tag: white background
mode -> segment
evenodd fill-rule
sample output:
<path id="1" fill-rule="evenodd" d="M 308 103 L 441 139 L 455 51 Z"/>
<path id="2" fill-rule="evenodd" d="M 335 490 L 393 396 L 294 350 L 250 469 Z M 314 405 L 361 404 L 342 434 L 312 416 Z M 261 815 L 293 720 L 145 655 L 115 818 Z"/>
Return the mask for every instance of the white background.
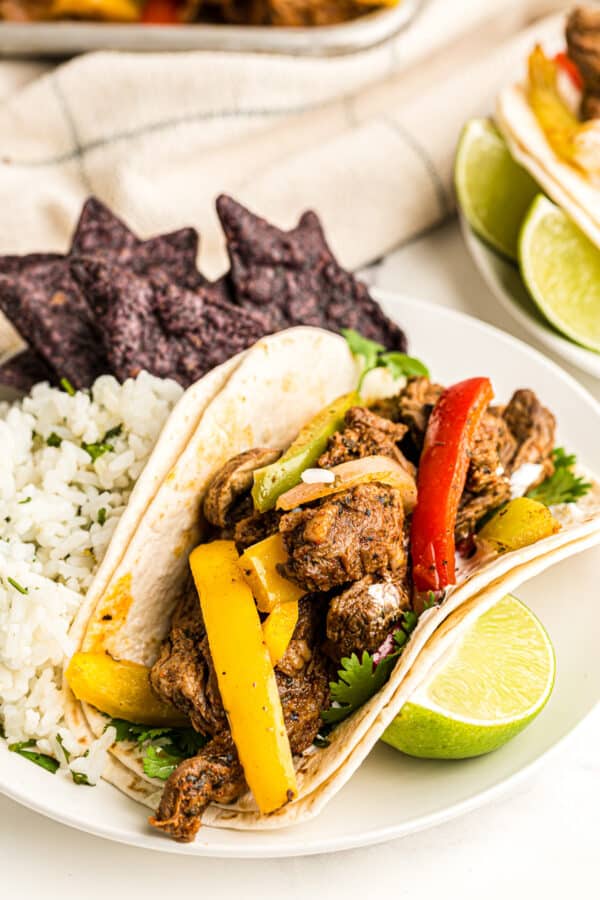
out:
<path id="1" fill-rule="evenodd" d="M 600 896 L 600 708 L 539 766 L 532 776 L 498 800 L 477 811 L 423 833 L 372 848 L 298 859 L 265 861 L 210 860 L 161 854 L 115 844 L 79 833 L 38 816 L 0 796 L 0 898 L 23 900 L 39 896 L 47 900 L 120 900 L 124 898 L 196 898 L 220 900 L 255 898 L 290 900 L 297 898 L 360 900 L 364 898 L 460 898 L 464 900 L 516 900 L 541 897 L 580 900 Z M 505 312 L 500 309 L 468 259 L 455 223 L 437 230 L 393 254 L 368 273 L 380 287 L 427 299 L 478 316 L 522 338 Z M 600 399 L 600 383 L 569 368 L 574 375 Z M 576 597 L 564 600 L 576 606 Z"/>

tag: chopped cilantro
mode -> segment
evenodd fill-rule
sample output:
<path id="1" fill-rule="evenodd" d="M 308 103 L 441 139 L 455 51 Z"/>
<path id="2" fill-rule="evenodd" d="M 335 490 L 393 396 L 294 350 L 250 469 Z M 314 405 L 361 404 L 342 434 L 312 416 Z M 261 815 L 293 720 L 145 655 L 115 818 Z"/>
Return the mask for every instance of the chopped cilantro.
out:
<path id="1" fill-rule="evenodd" d="M 143 769 L 145 774 L 150 777 L 158 778 L 162 780 L 167 780 L 182 760 L 181 756 L 171 754 L 166 747 L 160 746 L 149 745 L 145 751 L 143 759 Z"/>
<path id="2" fill-rule="evenodd" d="M 60 447 L 62 443 L 62 439 L 59 435 L 54 432 L 52 432 L 46 440 L 46 445 L 53 447 Z"/>
<path id="3" fill-rule="evenodd" d="M 142 760 L 144 771 L 149 777 L 167 779 L 182 760 L 196 755 L 201 748 L 207 742 L 207 738 L 191 728 L 156 728 L 137 724 L 121 719 L 111 719 L 107 726 L 112 725 L 116 730 L 115 742 L 124 741 L 137 742 L 143 749 Z"/>
<path id="4" fill-rule="evenodd" d="M 98 515 L 97 520 L 100 525 L 104 525 L 106 521 L 106 508 L 103 507 L 98 510 Z"/>
<path id="5" fill-rule="evenodd" d="M 584 496 L 590 491 L 592 486 L 584 477 L 578 476 L 572 471 L 576 461 L 575 454 L 567 454 L 563 448 L 555 448 L 552 455 L 555 468 L 554 473 L 539 485 L 528 491 L 526 496 L 548 506 L 563 503 L 571 503 Z"/>
<path id="6" fill-rule="evenodd" d="M 81 446 L 89 455 L 93 463 L 94 462 L 105 453 L 113 450 L 112 444 L 103 442 L 87 443 L 83 442 Z"/>
<path id="7" fill-rule="evenodd" d="M 34 739 L 26 741 L 13 743 L 8 746 L 9 750 L 18 754 L 53 774 L 59 769 L 59 763 L 56 759 L 46 754 L 31 749 L 37 745 Z"/>
<path id="8" fill-rule="evenodd" d="M 62 389 L 70 396 L 74 396 L 77 392 L 69 380 L 65 377 L 62 377 L 59 382 Z"/>
<path id="9" fill-rule="evenodd" d="M 92 786 L 91 782 L 89 781 L 88 776 L 84 773 L 79 772 L 71 770 L 70 769 L 72 778 L 74 783 L 78 785 L 83 785 Z"/>
<path id="10" fill-rule="evenodd" d="M 24 587 L 11 577 L 7 577 L 8 583 L 20 593 L 24 595 L 29 594 L 29 589 L 26 587 Z"/>
<path id="11" fill-rule="evenodd" d="M 341 664 L 342 668 L 338 671 L 339 681 L 330 683 L 331 697 L 336 704 L 320 714 L 327 724 L 337 724 L 359 708 L 380 690 L 387 681 L 402 651 L 419 619 L 413 611 L 404 611 L 401 626 L 394 634 L 394 642 L 397 649 L 375 664 L 373 658 L 367 651 L 363 652 L 361 661 L 354 652 L 351 657 L 342 659 Z"/>
<path id="12" fill-rule="evenodd" d="M 103 443 L 108 442 L 114 438 L 119 436 L 122 432 L 123 426 L 120 424 L 108 430 L 107 431 L 102 440 Z"/>
<path id="13" fill-rule="evenodd" d="M 380 344 L 364 337 L 358 332 L 353 329 L 342 329 L 342 333 L 353 355 L 361 357 L 363 366 L 358 387 L 359 391 L 367 374 L 377 368 L 386 368 L 395 379 L 404 376 L 408 377 L 416 375 L 423 375 L 429 378 L 429 372 L 426 366 L 419 360 L 404 353 L 395 351 L 388 351 Z"/>
<path id="14" fill-rule="evenodd" d="M 18 501 L 19 506 L 20 505 L 23 505 L 28 503 L 32 501 L 32 497 L 30 495 L 29 497 L 22 499 L 24 500 Z"/>

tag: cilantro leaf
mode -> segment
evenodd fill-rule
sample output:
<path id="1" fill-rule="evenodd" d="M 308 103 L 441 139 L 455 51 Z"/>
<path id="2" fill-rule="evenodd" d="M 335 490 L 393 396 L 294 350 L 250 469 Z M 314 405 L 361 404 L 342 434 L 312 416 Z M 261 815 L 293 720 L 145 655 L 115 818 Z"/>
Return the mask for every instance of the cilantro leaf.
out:
<path id="1" fill-rule="evenodd" d="M 28 497 L 27 497 L 22 500 L 18 501 L 19 506 L 20 505 L 23 505 L 28 503 L 32 501 L 32 497 L 30 496 Z"/>
<path id="2" fill-rule="evenodd" d="M 172 745 L 185 758 L 195 756 L 202 747 L 206 744 L 208 739 L 203 735 L 191 728 L 171 729 L 170 740 Z"/>
<path id="3" fill-rule="evenodd" d="M 378 356 L 385 351 L 385 346 L 364 337 L 354 329 L 341 329 L 341 332 L 347 343 L 353 355 L 362 357 L 365 370 L 368 371 L 376 367 Z"/>
<path id="4" fill-rule="evenodd" d="M 354 652 L 351 657 L 340 660 L 342 668 L 338 671 L 339 681 L 330 683 L 331 700 L 337 704 L 322 712 L 321 717 L 330 726 L 340 722 L 359 708 L 380 690 L 389 678 L 394 667 L 418 621 L 417 615 L 411 610 L 405 610 L 400 627 L 393 635 L 396 650 L 383 658 L 375 665 L 373 657 L 364 650 L 361 661 Z"/>
<path id="5" fill-rule="evenodd" d="M 375 341 L 369 340 L 353 329 L 341 329 L 342 334 L 348 344 L 349 348 L 354 355 L 361 357 L 363 366 L 359 381 L 358 389 L 359 391 L 367 374 L 377 368 L 386 368 L 395 379 L 405 376 L 407 377 L 419 375 L 429 377 L 429 370 L 420 360 L 398 351 L 387 351 L 385 347 Z"/>
<path id="6" fill-rule="evenodd" d="M 554 473 L 539 485 L 528 491 L 526 496 L 548 506 L 563 503 L 571 503 L 584 496 L 592 489 L 591 483 L 586 481 L 584 477 L 578 476 L 572 470 L 576 462 L 575 454 L 567 454 L 563 448 L 555 448 L 552 455 L 555 468 Z"/>
<path id="7" fill-rule="evenodd" d="M 106 521 L 106 508 L 103 507 L 98 510 L 98 515 L 97 520 L 100 525 L 104 525 Z"/>
<path id="8" fill-rule="evenodd" d="M 145 750 L 143 760 L 143 769 L 145 774 L 150 777 L 158 778 L 162 780 L 167 780 L 182 760 L 181 756 L 169 752 L 170 747 L 156 746 L 149 744 Z"/>
<path id="9" fill-rule="evenodd" d="M 30 749 L 36 746 L 35 740 L 28 740 L 28 741 L 12 743 L 7 746 L 9 750 L 18 754 L 53 774 L 59 769 L 59 762 L 49 755 Z"/>
<path id="10" fill-rule="evenodd" d="M 81 446 L 90 456 L 93 463 L 94 462 L 107 452 L 111 452 L 113 448 L 112 444 L 103 442 L 87 443 L 83 442 Z"/>
<path id="11" fill-rule="evenodd" d="M 91 782 L 89 781 L 88 776 L 84 773 L 71 770 L 70 769 L 72 778 L 74 783 L 78 785 L 83 785 L 92 786 Z"/>
<path id="12" fill-rule="evenodd" d="M 107 430 L 102 440 L 103 443 L 108 442 L 112 439 L 119 436 L 122 432 L 123 428 L 123 424 L 120 424 L 108 430 Z"/>
<path id="13" fill-rule="evenodd" d="M 52 432 L 46 440 L 46 445 L 53 447 L 60 447 L 62 443 L 62 439 L 59 435 L 54 432 Z"/>
<path id="14" fill-rule="evenodd" d="M 341 721 L 368 701 L 384 685 L 388 675 L 387 668 L 381 664 L 374 666 L 373 657 L 365 650 L 360 661 L 356 653 L 341 660 L 341 668 L 338 673 L 339 681 L 330 683 L 331 698 L 337 705 L 323 711 L 321 715 L 325 722 L 331 724 Z"/>
<path id="15" fill-rule="evenodd" d="M 380 354 L 379 360 L 381 364 L 389 370 L 393 378 L 397 379 L 403 376 L 422 376 L 429 377 L 430 374 L 428 368 L 418 359 L 401 352 L 387 352 Z"/>

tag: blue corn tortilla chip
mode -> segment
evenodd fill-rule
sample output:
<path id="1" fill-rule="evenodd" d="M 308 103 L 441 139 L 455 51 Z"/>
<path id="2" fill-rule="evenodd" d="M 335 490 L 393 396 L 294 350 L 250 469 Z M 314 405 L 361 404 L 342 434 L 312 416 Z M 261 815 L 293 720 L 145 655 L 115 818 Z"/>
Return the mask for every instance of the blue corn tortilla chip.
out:
<path id="1" fill-rule="evenodd" d="M 111 370 L 120 380 L 134 376 L 142 369 L 160 377 L 171 377 L 184 386 L 191 384 L 211 369 L 252 344 L 265 334 L 261 317 L 234 305 L 227 299 L 225 282 L 207 283 L 193 291 L 172 281 L 167 272 L 156 270 L 147 276 L 136 275 L 122 267 L 110 265 L 91 257 L 72 260 L 72 272 L 87 297 L 105 339 L 105 347 Z"/>
<path id="2" fill-rule="evenodd" d="M 196 269 L 198 238 L 196 230 L 190 228 L 142 241 L 100 201 L 92 197 L 86 201 L 74 234 L 71 249 L 66 256 L 55 254 L 33 254 L 0 258 L 0 308 L 27 342 L 31 352 L 54 383 L 64 376 L 77 388 L 89 387 L 99 374 L 111 371 L 104 349 L 104 343 L 93 313 L 85 297 L 70 271 L 70 260 L 82 253 L 91 253 L 108 262 L 119 265 L 133 272 L 146 273 L 164 268 L 172 279 L 191 286 L 204 281 Z M 0 367 L 0 383 L 12 384 L 18 376 L 16 362 L 10 370 Z M 25 371 L 21 382 L 26 385 L 29 380 Z M 33 377 L 30 355 L 28 371 Z"/>
<path id="3" fill-rule="evenodd" d="M 352 328 L 389 349 L 406 351 L 407 344 L 404 332 L 384 314 L 381 308 L 370 295 L 367 287 L 339 265 L 327 245 L 319 219 L 313 212 L 305 212 L 296 227 L 288 232 L 282 231 L 251 212 L 229 197 L 222 194 L 217 201 L 217 209 L 226 237 L 236 302 L 244 308 L 260 309 L 263 314 L 270 316 L 270 332 L 294 325 L 311 325 L 337 331 L 343 328 Z"/>

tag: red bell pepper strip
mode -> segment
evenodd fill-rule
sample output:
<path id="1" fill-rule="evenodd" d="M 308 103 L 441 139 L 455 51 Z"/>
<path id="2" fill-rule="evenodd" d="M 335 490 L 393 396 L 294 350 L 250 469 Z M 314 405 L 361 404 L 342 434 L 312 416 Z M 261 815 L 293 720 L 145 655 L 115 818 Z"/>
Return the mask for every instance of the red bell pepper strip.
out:
<path id="1" fill-rule="evenodd" d="M 570 58 L 566 52 L 560 52 L 555 55 L 554 59 L 557 64 L 569 77 L 575 87 L 579 90 L 583 90 L 584 82 L 580 71 L 576 63 Z"/>
<path id="2" fill-rule="evenodd" d="M 493 396 L 491 384 L 488 378 L 473 378 L 458 383 L 446 389 L 431 413 L 426 433 L 417 476 L 417 504 L 413 516 L 411 532 L 411 550 L 414 586 L 418 592 L 439 591 L 455 582 L 455 551 L 454 532 L 459 502 L 464 488 L 474 436 L 483 415 Z"/>
<path id="3" fill-rule="evenodd" d="M 176 0 L 147 0 L 141 13 L 140 22 L 147 24 L 181 24 Z"/>

